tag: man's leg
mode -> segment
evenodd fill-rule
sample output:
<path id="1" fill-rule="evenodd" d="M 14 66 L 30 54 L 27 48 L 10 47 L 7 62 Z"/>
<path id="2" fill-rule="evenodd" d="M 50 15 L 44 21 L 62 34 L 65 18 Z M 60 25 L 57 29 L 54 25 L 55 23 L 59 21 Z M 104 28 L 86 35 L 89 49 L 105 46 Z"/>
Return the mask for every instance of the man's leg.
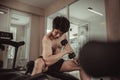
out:
<path id="1" fill-rule="evenodd" d="M 84 71 L 84 70 L 81 69 L 80 72 L 80 76 L 81 80 L 91 80 L 91 77 L 87 75 Z"/>
<path id="2" fill-rule="evenodd" d="M 45 67 L 45 64 L 42 58 L 39 58 L 35 60 L 35 62 L 33 70 L 31 75 L 33 76 L 34 75 L 42 72 Z"/>
<path id="3" fill-rule="evenodd" d="M 78 66 L 76 63 L 75 64 L 73 60 L 65 60 L 62 65 L 60 71 L 67 72 L 71 71 L 80 70 L 79 64 Z"/>
<path id="4" fill-rule="evenodd" d="M 80 76 L 81 80 L 90 80 L 91 78 L 84 72 L 82 68 L 79 68 L 81 67 L 72 60 L 67 60 L 65 61 L 64 61 L 60 70 L 61 71 L 66 72 L 78 70 L 80 71 Z"/>

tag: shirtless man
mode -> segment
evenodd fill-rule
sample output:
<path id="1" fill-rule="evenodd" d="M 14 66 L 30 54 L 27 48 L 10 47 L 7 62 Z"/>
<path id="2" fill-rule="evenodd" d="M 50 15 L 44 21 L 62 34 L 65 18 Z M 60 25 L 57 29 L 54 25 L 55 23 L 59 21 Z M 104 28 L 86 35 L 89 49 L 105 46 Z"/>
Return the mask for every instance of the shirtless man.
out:
<path id="1" fill-rule="evenodd" d="M 64 49 L 62 50 L 61 50 L 62 48 L 61 41 L 65 39 L 67 39 L 66 32 L 68 32 L 70 27 L 70 23 L 68 19 L 62 16 L 57 16 L 53 21 L 53 30 L 49 33 L 44 36 L 42 42 L 43 49 L 42 56 L 44 58 L 39 58 L 35 61 L 35 65 L 33 70 L 32 75 L 36 75 L 35 74 L 47 71 L 50 72 L 54 70 L 54 71 L 59 72 L 65 72 L 77 70 L 80 70 L 80 75 L 82 80 L 90 80 L 90 79 L 79 66 L 77 62 L 75 61 L 77 60 L 72 59 L 74 60 L 66 60 L 62 59 L 63 56 L 67 54 L 69 54 L 73 51 L 72 48 L 71 48 L 69 43 L 65 45 Z"/>

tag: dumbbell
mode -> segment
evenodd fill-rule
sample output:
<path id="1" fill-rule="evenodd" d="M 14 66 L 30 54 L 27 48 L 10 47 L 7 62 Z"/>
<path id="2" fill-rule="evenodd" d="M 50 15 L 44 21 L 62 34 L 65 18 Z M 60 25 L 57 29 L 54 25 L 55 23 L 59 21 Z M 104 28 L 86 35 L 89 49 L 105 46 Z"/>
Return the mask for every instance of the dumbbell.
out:
<path id="1" fill-rule="evenodd" d="M 75 57 L 75 53 L 73 51 L 71 54 L 70 52 L 68 56 L 69 58 L 70 59 L 71 59 Z M 67 39 L 65 39 L 61 41 L 61 45 L 64 46 L 68 43 Z"/>

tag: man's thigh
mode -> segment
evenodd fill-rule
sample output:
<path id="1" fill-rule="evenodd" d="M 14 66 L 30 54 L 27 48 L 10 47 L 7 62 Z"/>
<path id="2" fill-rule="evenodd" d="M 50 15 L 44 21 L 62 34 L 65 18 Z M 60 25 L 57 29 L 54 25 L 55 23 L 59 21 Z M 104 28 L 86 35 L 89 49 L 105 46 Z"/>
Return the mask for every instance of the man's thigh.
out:
<path id="1" fill-rule="evenodd" d="M 76 64 L 75 63 L 73 60 L 65 60 L 62 65 L 60 71 L 66 72 L 70 71 L 79 70 L 81 68 Z"/>

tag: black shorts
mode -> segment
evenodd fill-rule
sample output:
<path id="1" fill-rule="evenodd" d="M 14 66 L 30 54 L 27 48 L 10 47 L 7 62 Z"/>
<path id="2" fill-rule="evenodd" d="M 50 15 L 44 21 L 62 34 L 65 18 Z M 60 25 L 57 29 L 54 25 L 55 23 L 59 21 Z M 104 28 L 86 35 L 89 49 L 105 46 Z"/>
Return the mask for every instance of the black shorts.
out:
<path id="1" fill-rule="evenodd" d="M 64 59 L 60 59 L 59 61 L 49 67 L 47 72 L 51 72 L 49 73 L 54 72 L 60 72 L 61 67 L 64 61 Z"/>

